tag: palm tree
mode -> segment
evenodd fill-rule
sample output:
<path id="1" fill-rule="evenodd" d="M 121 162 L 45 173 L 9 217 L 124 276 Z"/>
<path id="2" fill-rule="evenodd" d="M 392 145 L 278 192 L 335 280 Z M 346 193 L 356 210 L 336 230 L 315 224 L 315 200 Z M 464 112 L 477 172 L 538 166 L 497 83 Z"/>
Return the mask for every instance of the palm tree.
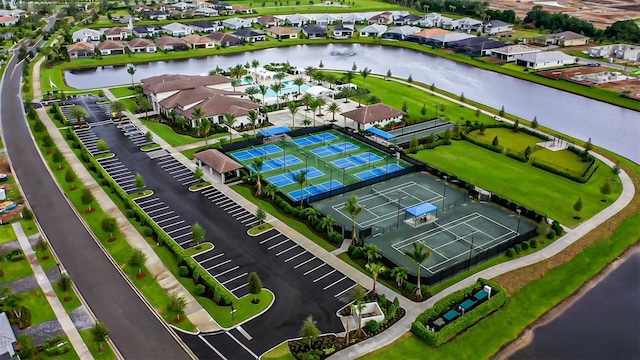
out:
<path id="1" fill-rule="evenodd" d="M 283 83 L 275 83 L 271 86 L 271 90 L 273 90 L 276 94 L 276 109 L 279 109 L 279 98 L 280 94 L 278 93 L 285 87 L 281 84 Z"/>
<path id="2" fill-rule="evenodd" d="M 307 180 L 307 175 L 308 171 L 306 168 L 294 173 L 294 179 L 300 186 L 300 191 L 301 195 L 300 200 L 300 206 L 302 209 L 303 205 L 304 196 L 303 191 L 303 187 L 305 183 Z"/>
<path id="3" fill-rule="evenodd" d="M 262 105 L 265 106 L 265 97 L 267 93 L 269 88 L 265 85 L 261 84 L 258 86 L 258 90 L 259 92 L 262 96 Z"/>
<path id="4" fill-rule="evenodd" d="M 356 220 L 360 213 L 364 210 L 365 206 L 358 203 L 358 199 L 357 195 L 353 195 L 348 198 L 344 206 L 344 210 L 351 216 L 352 220 L 352 245 L 357 245 L 356 228 Z"/>
<path id="5" fill-rule="evenodd" d="M 292 127 L 295 127 L 295 115 L 298 111 L 298 107 L 296 103 L 292 101 L 288 103 L 287 102 L 287 107 L 292 116 Z"/>
<path id="6" fill-rule="evenodd" d="M 310 105 L 308 105 L 311 110 L 313 114 L 313 125 L 315 128 L 316 124 L 316 111 L 319 107 L 320 106 L 317 98 L 313 98 L 309 104 Z"/>
<path id="7" fill-rule="evenodd" d="M 345 79 L 347 84 L 351 83 L 355 76 L 355 72 L 353 71 L 347 71 L 344 75 Z"/>
<path id="8" fill-rule="evenodd" d="M 191 114 L 193 118 L 196 121 L 197 125 L 200 121 L 200 120 L 204 115 L 203 109 L 200 107 L 196 107 L 192 112 L 192 114 Z M 199 127 L 198 130 L 200 130 Z"/>
<path id="9" fill-rule="evenodd" d="M 363 247 L 363 251 L 365 254 L 367 258 L 367 264 L 370 264 L 372 261 L 381 257 L 381 251 L 379 247 L 374 244 L 368 243 L 370 244 L 365 244 Z"/>
<path id="10" fill-rule="evenodd" d="M 122 112 L 128 109 L 127 108 L 126 106 L 122 101 L 116 100 L 117 101 L 113 101 L 110 105 L 110 110 L 115 113 L 116 113 L 119 119 L 119 121 L 122 121 L 122 116 L 123 118 Z"/>
<path id="11" fill-rule="evenodd" d="M 256 102 L 254 95 L 256 95 L 260 92 L 258 88 L 254 86 L 252 86 L 245 89 L 245 93 L 250 96 L 248 97 L 255 102 Z"/>
<path id="12" fill-rule="evenodd" d="M 335 122 L 335 115 L 336 113 L 341 111 L 340 106 L 335 102 L 331 102 L 326 108 L 327 111 L 331 113 L 332 113 L 332 122 Z"/>
<path id="13" fill-rule="evenodd" d="M 373 286 L 372 291 L 375 295 L 376 291 L 376 288 L 377 278 L 382 272 L 386 270 L 386 267 L 382 264 L 377 262 L 375 263 L 368 264 L 367 263 L 366 268 L 371 272 L 373 280 Z"/>
<path id="14" fill-rule="evenodd" d="M 131 77 L 132 87 L 133 88 L 135 87 L 134 82 L 134 77 L 133 79 L 135 72 L 136 74 L 136 69 L 132 64 L 128 65 L 127 69 L 128 75 L 129 73 Z"/>
<path id="15" fill-rule="evenodd" d="M 359 88 L 359 87 L 355 90 L 355 94 L 358 98 L 358 108 L 362 107 L 361 106 L 361 100 L 363 96 L 367 94 L 367 92 L 365 88 Z"/>
<path id="16" fill-rule="evenodd" d="M 236 120 L 236 115 L 232 113 L 225 113 L 224 116 L 224 124 L 228 127 L 229 133 L 229 141 L 231 144 L 232 140 L 232 135 L 231 131 L 233 127 Z"/>
<path id="17" fill-rule="evenodd" d="M 363 78 L 363 88 L 367 89 L 366 88 L 366 79 L 371 72 L 371 70 L 366 67 L 364 69 L 360 71 L 360 74 Z"/>
<path id="18" fill-rule="evenodd" d="M 282 83 L 282 81 L 286 76 L 287 75 L 283 72 L 279 72 L 274 75 L 274 79 L 278 81 L 278 83 Z"/>
<path id="19" fill-rule="evenodd" d="M 316 102 L 318 106 L 318 116 L 323 116 L 322 111 L 323 108 L 326 104 L 326 99 L 322 97 L 318 97 L 316 100 Z"/>
<path id="20" fill-rule="evenodd" d="M 311 66 L 307 66 L 305 69 L 305 73 L 309 76 L 309 80 L 311 83 L 313 74 L 314 73 L 316 69 L 315 68 Z"/>
<path id="21" fill-rule="evenodd" d="M 252 66 L 254 70 L 254 74 L 257 74 L 257 68 L 258 68 L 260 64 L 259 60 L 255 59 L 251 61 L 251 68 Z"/>
<path id="22" fill-rule="evenodd" d="M 198 122 L 198 126 L 199 130 L 204 137 L 205 139 L 205 149 L 208 149 L 208 137 L 210 133 L 211 129 L 211 122 L 209 119 L 205 118 L 201 118 Z"/>
<path id="23" fill-rule="evenodd" d="M 263 193 L 264 195 L 270 197 L 273 201 L 278 190 L 278 188 L 276 185 L 272 184 L 269 184 L 263 188 Z"/>
<path id="24" fill-rule="evenodd" d="M 331 216 L 327 215 L 320 221 L 320 226 L 327 231 L 327 235 L 329 235 L 329 234 L 333 228 L 336 222 L 335 221 Z"/>
<path id="25" fill-rule="evenodd" d="M 420 273 L 423 262 L 431 255 L 431 251 L 425 248 L 425 245 L 421 242 L 418 241 L 413 243 L 413 251 L 404 251 L 404 254 L 412 260 L 417 264 L 417 284 L 416 293 L 419 298 L 422 298 L 422 295 L 420 281 Z"/>
<path id="26" fill-rule="evenodd" d="M 229 73 L 232 79 L 236 79 L 238 80 L 242 78 L 247 72 L 247 71 L 243 65 L 239 64 L 236 65 L 229 70 Z"/>
<path id="27" fill-rule="evenodd" d="M 391 271 L 391 276 L 393 277 L 396 282 L 398 287 L 400 287 L 401 286 L 403 281 L 405 281 L 408 277 L 408 269 L 404 267 L 394 267 Z"/>
<path id="28" fill-rule="evenodd" d="M 252 125 L 254 138 L 255 138 L 256 134 L 256 129 L 259 116 L 258 112 L 254 110 L 249 110 L 247 115 L 248 119 L 251 124 Z"/>
<path id="29" fill-rule="evenodd" d="M 262 193 L 261 174 L 262 167 L 263 165 L 263 161 L 262 157 L 257 157 L 252 159 L 252 164 L 256 172 L 257 178 L 257 186 L 256 197 L 260 197 Z"/>
<path id="30" fill-rule="evenodd" d="M 353 88 L 352 88 L 348 86 L 346 87 L 344 87 L 341 91 L 345 99 L 344 103 L 348 103 L 349 102 L 349 98 L 353 95 Z"/>
<path id="31" fill-rule="evenodd" d="M 142 97 L 139 101 L 138 105 L 140 109 L 144 111 L 145 113 L 145 118 L 148 118 L 148 112 L 152 105 L 147 97 Z"/>
<path id="32" fill-rule="evenodd" d="M 83 124 L 82 120 L 88 116 L 88 113 L 84 107 L 77 105 L 71 108 L 70 113 L 69 113 L 71 117 L 77 119 L 79 127 L 80 126 L 84 125 Z"/>
<path id="33" fill-rule="evenodd" d="M 14 317 L 19 319 L 22 315 L 21 296 L 9 287 L 4 286 L 0 291 L 0 295 L 3 299 L 3 303 L 6 308 L 14 312 Z"/>
<path id="34" fill-rule="evenodd" d="M 298 77 L 294 79 L 293 84 L 297 86 L 298 88 L 298 95 L 300 95 L 300 89 L 303 84 L 304 86 L 304 78 L 300 77 Z"/>
<path id="35" fill-rule="evenodd" d="M 301 100 L 304 105 L 305 105 L 307 111 L 308 109 L 309 111 L 309 106 L 311 102 L 312 102 L 314 98 L 311 94 L 307 93 L 306 93 L 302 96 Z"/>
<path id="36" fill-rule="evenodd" d="M 240 86 L 241 84 L 240 80 L 238 79 L 232 79 L 231 84 L 233 88 L 233 91 L 236 91 L 236 87 Z"/>

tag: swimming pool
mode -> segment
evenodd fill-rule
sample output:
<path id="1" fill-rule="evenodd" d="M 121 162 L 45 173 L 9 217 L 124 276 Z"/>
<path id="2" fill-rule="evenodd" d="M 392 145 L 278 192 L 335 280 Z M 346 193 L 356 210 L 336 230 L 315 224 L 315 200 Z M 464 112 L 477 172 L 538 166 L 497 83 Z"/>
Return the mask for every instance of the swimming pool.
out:
<path id="1" fill-rule="evenodd" d="M 285 86 L 277 95 L 270 87 L 268 90 L 265 96 L 265 98 L 275 97 L 279 95 L 279 96 L 293 94 L 298 93 L 298 86 L 292 84 L 286 85 L 285 82 L 281 83 Z M 310 86 L 306 84 L 304 84 L 300 86 L 300 92 L 302 93 L 309 88 L 310 88 Z"/>

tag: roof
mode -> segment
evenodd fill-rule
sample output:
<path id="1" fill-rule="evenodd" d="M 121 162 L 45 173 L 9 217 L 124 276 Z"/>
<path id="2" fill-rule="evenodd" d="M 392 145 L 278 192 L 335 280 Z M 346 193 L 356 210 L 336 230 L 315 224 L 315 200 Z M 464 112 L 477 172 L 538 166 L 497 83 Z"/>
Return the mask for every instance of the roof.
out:
<path id="1" fill-rule="evenodd" d="M 281 20 L 272 15 L 264 15 L 257 18 L 258 23 L 262 24 L 273 23 L 271 22 L 276 22 L 276 23 L 280 21 Z"/>
<path id="2" fill-rule="evenodd" d="M 415 217 L 421 216 L 435 211 L 438 210 L 438 207 L 431 204 L 427 202 L 420 204 L 412 207 L 406 208 L 405 212 Z"/>
<path id="3" fill-rule="evenodd" d="M 167 30 L 173 32 L 186 30 L 185 29 L 189 27 L 180 23 L 175 22 L 170 24 L 164 25 L 163 24 L 162 29 Z"/>
<path id="4" fill-rule="evenodd" d="M 429 37 L 429 39 L 441 42 L 443 43 L 447 43 L 455 41 L 465 40 L 466 39 L 475 37 L 474 35 L 470 35 L 465 33 L 453 32 L 455 33 L 443 34 Z"/>
<path id="5" fill-rule="evenodd" d="M 184 41 L 180 40 L 180 39 L 168 36 L 162 36 L 157 39 L 156 42 L 159 46 L 163 47 L 170 46 L 181 45 L 179 44 L 185 45 Z"/>
<path id="6" fill-rule="evenodd" d="M 382 33 L 386 31 L 387 30 L 387 26 L 378 24 L 372 24 L 360 29 L 360 32 L 370 33 L 374 32 L 378 33 Z"/>
<path id="7" fill-rule="evenodd" d="M 560 61 L 564 61 L 573 60 L 576 58 L 559 51 L 549 51 L 547 52 L 541 52 L 525 54 L 519 58 L 520 60 L 535 63 L 546 63 Z"/>
<path id="8" fill-rule="evenodd" d="M 92 43 L 82 42 L 79 42 L 72 44 L 67 47 L 67 52 L 79 51 L 84 50 L 94 50 L 94 46 Z"/>
<path id="9" fill-rule="evenodd" d="M 423 18 L 423 16 L 418 15 L 414 14 L 410 14 L 403 17 L 402 18 L 403 20 L 408 21 L 417 21 Z"/>
<path id="10" fill-rule="evenodd" d="M 247 29 L 243 29 L 241 30 L 235 31 L 233 34 L 237 36 L 244 37 L 250 37 L 263 36 L 264 34 L 265 33 L 255 30 Z"/>
<path id="11" fill-rule="evenodd" d="M 334 33 L 335 31 L 348 32 L 355 32 L 355 30 L 353 26 L 348 24 L 341 23 L 334 28 Z"/>
<path id="12" fill-rule="evenodd" d="M 286 20 L 290 22 L 297 22 L 303 21 L 307 21 L 311 20 L 307 17 L 299 14 L 293 14 L 295 15 L 290 15 L 286 16 Z"/>
<path id="13" fill-rule="evenodd" d="M 305 33 L 310 34 L 326 34 L 327 33 L 325 29 L 317 25 L 307 25 L 302 28 L 302 29 Z"/>
<path id="14" fill-rule="evenodd" d="M 450 31 L 438 28 L 435 28 L 431 29 L 425 29 L 420 31 L 413 34 L 411 35 L 419 37 L 427 38 L 439 35 L 451 33 Z"/>
<path id="15" fill-rule="evenodd" d="M 150 33 L 158 30 L 159 29 L 155 26 L 151 25 L 138 25 L 140 26 L 135 26 L 133 29 L 133 31 L 139 34 Z"/>
<path id="16" fill-rule="evenodd" d="M 266 137 L 278 135 L 287 133 L 291 131 L 291 129 L 287 127 L 281 126 L 280 127 L 276 127 L 268 129 L 262 129 L 257 132 L 264 137 Z"/>
<path id="17" fill-rule="evenodd" d="M 509 45 L 503 47 L 492 50 L 492 52 L 504 54 L 523 54 L 530 53 L 538 52 L 542 51 L 540 49 L 527 46 L 523 45 Z"/>
<path id="18" fill-rule="evenodd" d="M 142 87 L 145 93 L 159 93 L 178 90 L 191 89 L 200 86 L 209 86 L 227 83 L 231 83 L 231 79 L 220 75 L 195 76 L 187 75 L 169 75 L 165 74 L 144 79 L 142 79 Z"/>
<path id="19" fill-rule="evenodd" d="M 399 116 L 405 115 L 406 113 L 381 103 L 368 106 L 365 106 L 340 114 L 355 121 L 363 124 L 370 123 L 387 119 Z"/>
<path id="20" fill-rule="evenodd" d="M 98 45 L 99 50 L 115 50 L 122 49 L 124 48 L 124 44 L 122 41 L 112 40 L 106 40 Z"/>
<path id="21" fill-rule="evenodd" d="M 231 18 L 223 20 L 222 19 L 222 23 L 224 23 L 234 25 L 242 25 L 246 24 L 246 20 L 240 18 L 234 17 L 236 18 Z"/>
<path id="22" fill-rule="evenodd" d="M 373 127 L 368 129 L 367 130 L 367 131 L 377 136 L 386 140 L 390 140 L 395 138 L 396 136 L 380 129 Z"/>
<path id="23" fill-rule="evenodd" d="M 168 15 L 168 13 L 162 10 L 153 10 L 148 13 L 148 15 L 153 16 L 164 15 Z"/>
<path id="24" fill-rule="evenodd" d="M 223 153 L 215 149 L 207 149 L 209 150 L 202 151 L 195 154 L 194 157 L 210 168 L 219 173 L 224 173 L 243 168 L 243 165 L 237 162 Z"/>
<path id="25" fill-rule="evenodd" d="M 128 46 L 131 48 L 138 48 L 154 46 L 155 48 L 155 44 L 151 41 L 146 39 L 141 38 L 137 38 L 128 42 Z"/>
<path id="26" fill-rule="evenodd" d="M 105 30 L 104 33 L 104 35 L 119 35 L 123 33 L 130 34 L 131 34 L 131 30 L 130 30 L 126 28 L 118 27 L 113 27 L 115 28 L 110 28 Z"/>
<path id="27" fill-rule="evenodd" d="M 4 354 L 10 346 L 16 342 L 16 337 L 14 332 L 11 326 L 8 318 L 5 312 L 1 312 L 0 315 L 0 350 L 1 348 Z"/>
<path id="28" fill-rule="evenodd" d="M 588 39 L 589 39 L 589 37 L 570 31 L 563 31 L 565 32 L 561 32 L 553 34 L 543 35 L 536 38 L 539 39 L 549 39 L 562 38 L 566 40 Z"/>
<path id="29" fill-rule="evenodd" d="M 198 20 L 200 21 L 191 22 L 187 25 L 194 27 L 193 26 L 201 28 L 208 28 L 215 27 L 216 25 L 216 23 L 212 21 L 208 20 Z"/>
<path id="30" fill-rule="evenodd" d="M 214 33 L 207 35 L 207 37 L 213 40 L 221 42 L 235 42 L 233 41 L 241 42 L 241 40 L 237 37 L 231 34 L 220 32 L 214 32 Z"/>
<path id="31" fill-rule="evenodd" d="M 274 26 L 266 30 L 269 32 L 278 35 L 295 34 L 299 31 L 291 28 L 287 28 L 279 26 Z"/>
<path id="32" fill-rule="evenodd" d="M 501 20 L 492 20 L 488 23 L 492 26 L 490 27 L 499 27 L 508 26 L 512 26 L 513 24 L 508 23 Z"/>
<path id="33" fill-rule="evenodd" d="M 395 27 L 390 29 L 385 32 L 388 33 L 395 33 L 403 35 L 407 35 L 415 33 L 421 30 L 420 28 L 412 26 L 398 26 L 400 27 Z"/>
<path id="34" fill-rule="evenodd" d="M 100 36 L 100 31 L 98 30 L 87 28 L 83 29 L 81 29 L 74 32 L 73 31 L 72 37 L 79 37 L 87 35 L 92 36 L 96 36 L 94 35 Z"/>
<path id="35" fill-rule="evenodd" d="M 213 42 L 210 38 L 202 36 L 191 34 L 193 35 L 188 35 L 183 38 L 184 41 L 191 44 L 205 44 Z"/>
<path id="36" fill-rule="evenodd" d="M 236 116 L 246 116 L 250 110 L 260 109 L 260 105 L 250 100 L 238 97 L 246 95 L 241 92 L 227 91 L 202 87 L 197 87 L 199 88 L 183 90 L 161 101 L 160 104 L 167 109 L 173 109 L 176 113 L 181 115 L 188 119 L 191 119 L 193 110 L 196 106 L 202 109 L 205 117 L 212 117 L 230 113 Z"/>

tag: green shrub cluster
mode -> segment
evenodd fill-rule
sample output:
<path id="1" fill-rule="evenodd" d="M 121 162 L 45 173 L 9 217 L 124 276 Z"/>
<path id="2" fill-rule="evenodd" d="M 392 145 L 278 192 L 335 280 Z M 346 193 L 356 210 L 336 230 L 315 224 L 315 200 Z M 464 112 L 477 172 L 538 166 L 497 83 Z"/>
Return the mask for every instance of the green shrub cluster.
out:
<path id="1" fill-rule="evenodd" d="M 432 346 L 436 347 L 450 340 L 488 315 L 499 309 L 505 302 L 507 298 L 506 290 L 501 287 L 496 283 L 492 281 L 480 278 L 477 283 L 470 287 L 453 292 L 435 303 L 433 307 L 420 314 L 412 324 L 411 331 L 418 337 Z M 443 327 L 438 331 L 433 331 L 426 328 L 425 324 L 432 319 L 436 319 L 450 309 L 452 303 L 459 304 L 467 297 L 482 289 L 486 284 L 492 287 L 492 293 L 490 298 Z"/>
<path id="2" fill-rule="evenodd" d="M 5 261 L 9 261 L 10 262 L 15 261 L 19 261 L 25 259 L 25 257 L 24 252 L 20 249 L 14 249 L 10 251 L 4 256 Z"/>
<path id="3" fill-rule="evenodd" d="M 533 158 L 532 165 L 538 168 L 546 171 L 566 178 L 576 182 L 582 183 L 586 183 L 591 177 L 599 167 L 599 163 L 594 159 L 590 162 L 582 176 L 578 176 L 572 173 L 565 170 L 559 169 L 553 166 L 537 161 Z"/>
<path id="4" fill-rule="evenodd" d="M 55 356 L 64 354 L 71 351 L 71 346 L 68 341 L 66 341 L 62 335 L 58 334 L 52 338 L 46 339 L 43 344 L 42 347 L 45 352 L 48 356 Z"/>
<path id="5" fill-rule="evenodd" d="M 465 140 L 469 142 L 497 153 L 502 153 L 504 147 L 499 145 L 495 146 L 489 143 L 478 141 L 468 136 L 465 132 L 461 132 L 461 137 Z"/>

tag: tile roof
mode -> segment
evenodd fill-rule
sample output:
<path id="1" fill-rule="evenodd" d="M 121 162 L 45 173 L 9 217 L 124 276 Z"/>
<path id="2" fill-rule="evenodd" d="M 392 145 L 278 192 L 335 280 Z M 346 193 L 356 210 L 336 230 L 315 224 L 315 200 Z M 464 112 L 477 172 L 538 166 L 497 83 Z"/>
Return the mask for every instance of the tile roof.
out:
<path id="1" fill-rule="evenodd" d="M 219 116 L 227 113 L 231 113 L 237 116 L 244 116 L 248 114 L 249 110 L 261 108 L 259 105 L 250 100 L 238 97 L 246 95 L 242 92 L 238 92 L 214 89 L 201 86 L 196 88 L 186 89 L 181 91 L 161 101 L 160 105 L 167 109 L 173 109 L 176 113 L 181 115 L 188 119 L 192 118 L 193 109 L 197 107 L 202 109 L 205 117 Z"/>
<path id="2" fill-rule="evenodd" d="M 192 44 L 205 44 L 213 42 L 210 38 L 191 34 L 193 35 L 188 35 L 181 39 L 186 42 Z"/>
<path id="3" fill-rule="evenodd" d="M 84 50 L 94 50 L 94 46 L 92 43 L 82 42 L 79 42 L 72 44 L 67 47 L 67 52 L 77 51 Z"/>
<path id="4" fill-rule="evenodd" d="M 218 85 L 218 84 L 231 83 L 231 79 L 221 75 L 196 76 L 184 75 L 171 75 L 165 74 L 148 78 L 142 80 L 142 87 L 145 93 L 160 93 L 164 92 L 188 89 L 192 89 L 196 87 Z"/>
<path id="5" fill-rule="evenodd" d="M 243 168 L 243 166 L 234 160 L 223 153 L 215 149 L 207 149 L 209 150 L 202 151 L 195 154 L 194 157 L 200 160 L 204 164 L 211 168 L 215 171 L 219 173 L 224 173 Z"/>
<path id="6" fill-rule="evenodd" d="M 278 35 L 294 34 L 298 33 L 298 31 L 291 28 L 289 28 L 278 26 L 274 26 L 266 30 L 269 32 Z"/>
<path id="7" fill-rule="evenodd" d="M 145 48 L 150 47 L 155 45 L 152 41 L 145 39 L 141 38 L 137 38 L 128 42 L 129 49 L 130 48 Z"/>
<path id="8" fill-rule="evenodd" d="M 446 34 L 451 33 L 450 31 L 438 28 L 435 28 L 431 29 L 425 29 L 421 31 L 414 33 L 413 36 L 423 37 L 426 38 L 434 36 Z"/>
<path id="9" fill-rule="evenodd" d="M 405 115 L 406 113 L 381 103 L 372 105 L 360 107 L 350 111 L 340 114 L 355 121 L 363 124 L 370 123 L 383 120 L 388 119 L 399 116 Z"/>
<path id="10" fill-rule="evenodd" d="M 112 40 L 106 40 L 98 45 L 99 50 L 119 50 L 124 48 L 124 44 L 122 41 Z"/>
<path id="11" fill-rule="evenodd" d="M 162 47 L 179 45 L 180 44 L 186 44 L 181 40 L 177 38 L 169 36 L 161 36 L 163 37 L 159 37 L 156 41 L 157 45 Z"/>
<path id="12" fill-rule="evenodd" d="M 207 35 L 207 37 L 213 40 L 220 42 L 228 42 L 241 41 L 239 38 L 231 34 L 220 32 L 214 32 L 214 33 Z"/>

